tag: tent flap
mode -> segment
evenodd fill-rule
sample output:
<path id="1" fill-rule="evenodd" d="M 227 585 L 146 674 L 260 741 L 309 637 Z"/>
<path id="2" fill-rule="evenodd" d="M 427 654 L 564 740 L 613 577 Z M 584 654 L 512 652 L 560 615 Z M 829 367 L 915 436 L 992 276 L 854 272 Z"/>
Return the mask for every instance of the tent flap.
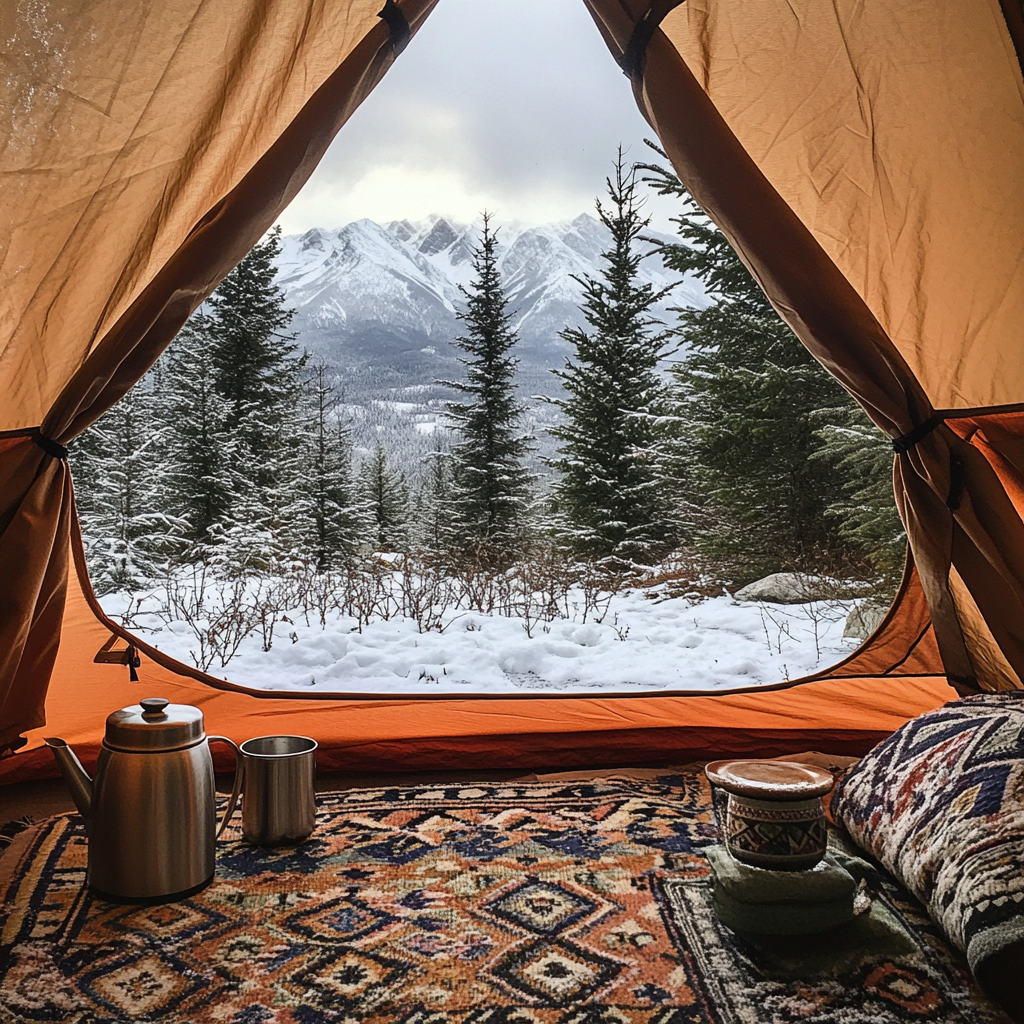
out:
<path id="1" fill-rule="evenodd" d="M 40 426 L 44 436 L 64 445 L 108 409 L 146 372 L 191 313 L 262 235 L 307 179 L 335 135 L 395 59 L 388 25 L 378 17 L 379 0 L 280 0 L 172 0 L 156 8 L 131 2 L 64 0 L 15 19 L 6 57 L 13 65 L 0 82 L 4 106 L 16 115 L 0 129 L 0 174 L 6 200 L 0 230 L 0 431 Z M 23 439 L 0 447 L 0 574 L 14 591 L 0 625 L 0 749 L 17 740 L 24 723 L 39 721 L 57 645 L 67 566 L 71 495 L 64 464 Z M 400 11 L 414 31 L 437 0 L 403 0 Z"/>
<path id="2" fill-rule="evenodd" d="M 1002 11 L 995 0 L 979 0 L 943 8 L 923 2 L 894 5 L 830 4 L 753 5 L 736 0 L 690 0 L 667 15 L 647 48 L 643 79 L 633 90 L 682 180 L 711 219 L 724 231 L 781 315 L 807 347 L 894 440 L 909 434 L 943 407 L 1002 417 L 991 405 L 1024 401 L 1024 363 L 1019 358 L 1024 320 L 1024 194 L 1015 184 L 1024 176 L 1024 82 Z M 1013 677 L 1024 678 L 1024 651 L 1019 624 L 1024 613 L 1024 525 L 988 453 L 941 424 L 899 455 L 895 467 L 896 494 L 930 610 L 947 675 L 964 692 L 1003 686 L 1009 675 L 989 676 L 996 662 L 983 647 L 994 639 Z M 643 4 L 614 0 L 586 0 L 616 58 L 627 48 Z M 950 581 L 953 570 L 972 606 L 959 607 Z M 977 611 L 987 629 L 962 627 Z M 1012 431 L 1017 421 L 1003 417 L 999 424 Z"/>

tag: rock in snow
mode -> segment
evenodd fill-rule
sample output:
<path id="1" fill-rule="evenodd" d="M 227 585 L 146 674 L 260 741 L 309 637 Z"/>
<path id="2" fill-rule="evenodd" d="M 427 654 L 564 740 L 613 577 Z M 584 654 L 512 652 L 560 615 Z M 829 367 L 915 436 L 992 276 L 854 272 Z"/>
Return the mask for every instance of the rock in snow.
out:
<path id="1" fill-rule="evenodd" d="M 888 611 L 888 606 L 870 599 L 862 602 L 852 609 L 846 620 L 843 634 L 844 638 L 851 638 L 864 640 L 871 636 L 881 623 Z"/>
<path id="2" fill-rule="evenodd" d="M 782 604 L 800 604 L 823 599 L 835 596 L 835 582 L 818 577 L 792 573 L 774 573 L 742 588 L 733 595 L 737 601 L 759 601 Z"/>

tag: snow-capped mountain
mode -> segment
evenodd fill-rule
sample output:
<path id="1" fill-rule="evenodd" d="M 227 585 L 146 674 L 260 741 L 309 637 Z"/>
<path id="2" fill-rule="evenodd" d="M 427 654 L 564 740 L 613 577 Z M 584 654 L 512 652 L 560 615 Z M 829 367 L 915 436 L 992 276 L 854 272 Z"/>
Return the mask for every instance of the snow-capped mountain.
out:
<path id="1" fill-rule="evenodd" d="M 464 301 L 459 289 L 472 279 L 472 249 L 478 242 L 480 226 L 461 224 L 439 215 L 421 222 L 397 221 L 382 225 L 363 218 L 334 231 L 317 228 L 283 239 L 277 280 L 297 314 L 291 329 L 298 331 L 300 344 L 346 373 L 352 392 L 368 394 L 386 389 L 432 385 L 436 378 L 458 373 L 457 351 L 450 343 L 461 331 L 455 314 Z M 598 220 L 584 213 L 571 221 L 529 228 L 499 227 L 499 261 L 521 343 L 517 347 L 525 386 L 545 391 L 557 386 L 548 368 L 561 365 L 570 348 L 558 335 L 565 327 L 584 324 L 579 309 L 583 289 L 575 278 L 601 273 L 600 253 L 609 243 L 609 234 Z M 654 312 L 664 322 L 674 321 L 668 306 L 705 304 L 699 283 L 684 279 Z M 659 289 L 679 280 L 653 255 L 642 263 L 641 278 Z"/>

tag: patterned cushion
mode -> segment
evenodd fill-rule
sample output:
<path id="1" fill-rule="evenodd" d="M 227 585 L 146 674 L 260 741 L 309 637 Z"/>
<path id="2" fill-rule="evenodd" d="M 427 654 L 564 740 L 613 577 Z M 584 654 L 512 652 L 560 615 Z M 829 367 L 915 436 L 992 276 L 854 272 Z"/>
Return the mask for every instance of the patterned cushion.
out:
<path id="1" fill-rule="evenodd" d="M 898 877 L 923 903 L 954 944 L 966 952 L 972 968 L 985 986 L 985 961 L 1005 962 L 1008 954 L 1018 959 L 1024 947 L 1024 692 L 1014 691 L 963 698 L 913 720 L 869 753 L 842 780 L 832 801 L 831 812 L 858 844 Z M 1017 976 L 1016 988 L 1024 992 L 1024 978 Z"/>

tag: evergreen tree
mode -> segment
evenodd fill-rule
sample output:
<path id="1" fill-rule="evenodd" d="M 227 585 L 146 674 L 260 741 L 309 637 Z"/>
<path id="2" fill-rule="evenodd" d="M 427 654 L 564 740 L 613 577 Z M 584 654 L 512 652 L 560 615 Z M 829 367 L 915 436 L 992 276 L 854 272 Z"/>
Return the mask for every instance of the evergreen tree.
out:
<path id="1" fill-rule="evenodd" d="M 162 485 L 161 446 L 166 434 L 153 413 L 152 380 L 144 379 L 75 442 L 70 459 L 77 483 L 77 500 L 90 574 L 96 593 L 102 595 L 118 590 L 138 590 L 163 572 L 170 557 L 173 533 L 181 524 L 164 510 L 166 496 Z"/>
<path id="2" fill-rule="evenodd" d="M 406 551 L 409 541 L 409 491 L 403 473 L 390 467 L 385 449 L 378 446 L 361 465 L 359 476 L 360 488 L 369 510 L 371 529 L 371 542 L 379 552 Z"/>
<path id="3" fill-rule="evenodd" d="M 299 369 L 303 360 L 297 358 L 293 335 L 282 334 L 295 313 L 285 307 L 283 293 L 274 281 L 277 271 L 275 262 L 280 253 L 280 226 L 276 227 L 248 253 L 220 284 L 208 301 L 209 313 L 207 321 L 213 345 L 211 357 L 215 370 L 217 390 L 228 403 L 227 425 L 229 429 L 248 429 L 247 443 L 258 457 L 273 448 L 276 422 L 289 401 L 293 403 L 300 389 Z M 253 418 L 253 407 L 262 409 L 263 417 Z"/>
<path id="4" fill-rule="evenodd" d="M 853 406 L 836 422 L 824 425 L 817 433 L 824 444 L 816 454 L 818 461 L 839 474 L 843 494 L 826 507 L 826 514 L 836 523 L 840 536 L 864 550 L 869 561 L 890 591 L 895 592 L 902 575 L 906 554 L 906 533 L 895 505 L 892 482 L 893 453 L 891 439 L 871 422 L 862 409 Z"/>
<path id="5" fill-rule="evenodd" d="M 164 477 L 172 487 L 166 503 L 182 523 L 188 549 L 184 557 L 190 561 L 207 557 L 236 498 L 237 479 L 233 468 L 238 454 L 238 442 L 227 426 L 229 406 L 217 389 L 208 317 L 199 311 L 189 319 L 158 364 L 162 379 L 160 415 L 167 438 Z"/>
<path id="6" fill-rule="evenodd" d="M 351 467 L 351 442 L 348 428 L 339 415 L 339 401 L 325 364 L 317 361 L 307 375 L 305 388 L 306 424 L 305 484 L 300 497 L 301 513 L 306 522 L 307 544 L 320 571 L 331 568 L 356 550 L 367 534 L 369 527 L 368 508 L 356 496 Z"/>
<path id="7" fill-rule="evenodd" d="M 439 438 L 435 436 L 434 448 L 425 457 L 415 496 L 414 507 L 415 541 L 425 552 L 442 557 L 451 556 L 458 543 L 458 532 L 452 511 L 454 487 L 451 453 L 443 447 Z"/>
<path id="8" fill-rule="evenodd" d="M 484 213 L 480 245 L 472 250 L 473 280 L 468 288 L 460 288 L 468 305 L 455 315 L 466 324 L 466 333 L 454 342 L 468 356 L 459 360 L 466 368 L 465 382 L 440 382 L 470 397 L 468 402 L 448 402 L 447 411 L 462 439 L 452 449 L 454 492 L 451 505 L 462 546 L 503 560 L 520 541 L 530 479 L 523 463 L 532 439 L 522 433 L 523 406 L 516 399 L 514 380 L 518 360 L 510 354 L 516 339 L 498 269 L 497 233 L 491 231 L 489 214 Z"/>
<path id="9" fill-rule="evenodd" d="M 557 510 L 564 523 L 561 536 L 580 554 L 623 562 L 651 563 L 672 545 L 677 531 L 671 482 L 664 479 L 664 385 L 657 369 L 672 333 L 660 329 L 648 312 L 667 292 L 636 280 L 642 257 L 636 244 L 649 220 L 642 215 L 635 169 L 625 169 L 620 148 L 613 179 L 607 179 L 608 207 L 597 201 L 597 214 L 611 234 L 611 246 L 601 255 L 605 265 L 601 280 L 589 277 L 578 279 L 584 290 L 583 314 L 590 329 L 567 329 L 560 335 L 574 347 L 575 358 L 567 361 L 564 369 L 553 371 L 561 380 L 568 397 L 553 400 L 565 414 L 565 422 L 550 431 L 562 444 L 551 464 L 560 474 L 553 491 Z"/>
<path id="10" fill-rule="evenodd" d="M 677 459 L 684 463 L 705 497 L 704 524 L 697 538 L 704 551 L 726 559 L 739 579 L 782 570 L 835 570 L 837 563 L 858 555 L 827 510 L 838 508 L 844 493 L 842 474 L 825 472 L 817 456 L 823 444 L 819 431 L 828 425 L 847 422 L 856 406 L 836 381 L 816 362 L 776 312 L 726 239 L 698 208 L 674 173 L 658 165 L 640 165 L 658 193 L 680 198 L 684 212 L 673 220 L 683 241 L 660 248 L 666 266 L 699 277 L 713 301 L 706 309 L 678 309 L 688 356 L 673 369 Z"/>
<path id="11" fill-rule="evenodd" d="M 233 269 L 210 298 L 203 325 L 209 340 L 215 387 L 227 406 L 223 429 L 232 437 L 231 504 L 222 517 L 215 532 L 219 543 L 214 559 L 236 573 L 279 571 L 295 553 L 302 539 L 301 516 L 303 478 L 302 369 L 307 357 L 297 355 L 293 337 L 282 333 L 294 314 L 284 306 L 284 295 L 275 283 L 275 261 L 280 252 L 280 228 L 276 228 Z"/>

